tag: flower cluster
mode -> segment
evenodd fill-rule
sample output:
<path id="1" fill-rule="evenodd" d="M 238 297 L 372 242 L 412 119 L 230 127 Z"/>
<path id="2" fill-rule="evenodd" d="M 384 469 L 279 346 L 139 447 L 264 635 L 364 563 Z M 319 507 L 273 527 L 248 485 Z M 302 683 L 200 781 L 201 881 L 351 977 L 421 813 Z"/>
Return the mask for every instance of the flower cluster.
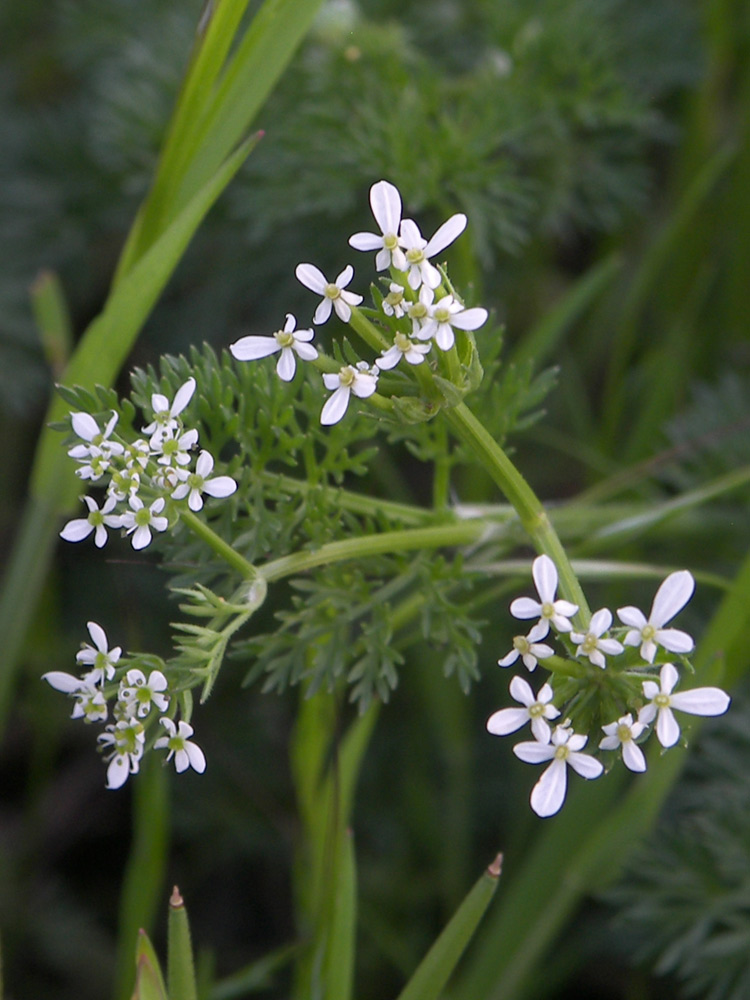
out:
<path id="1" fill-rule="evenodd" d="M 194 733 L 192 727 L 183 719 L 177 724 L 166 714 L 174 700 L 168 689 L 168 681 L 161 669 L 148 667 L 145 662 L 123 658 L 121 646 L 110 649 L 104 628 L 92 621 L 87 624 L 92 644 L 84 643 L 76 658 L 78 664 L 87 669 L 79 676 L 60 671 L 47 672 L 42 676 L 53 688 L 69 695 L 75 701 L 71 718 L 80 718 L 87 722 L 106 722 L 110 717 L 110 700 L 115 699 L 111 708 L 112 721 L 107 724 L 97 740 L 107 762 L 107 789 L 121 788 L 130 774 L 138 773 L 144 752 L 150 744 L 157 750 L 167 750 L 167 760 L 174 758 L 176 769 L 179 773 L 190 767 L 201 774 L 206 768 L 204 752 L 188 738 Z M 147 742 L 148 730 L 156 724 L 157 720 L 167 734 Z"/>
<path id="2" fill-rule="evenodd" d="M 363 399 L 375 395 L 379 372 L 395 368 L 401 362 L 413 366 L 422 364 L 435 346 L 441 352 L 450 352 L 456 344 L 456 331 L 474 331 L 486 322 L 488 314 L 484 308 L 465 308 L 432 260 L 462 233 L 468 223 L 465 214 L 455 214 L 442 225 L 429 240 L 425 240 L 414 220 L 402 218 L 402 202 L 397 187 L 382 179 L 370 189 L 370 204 L 381 233 L 356 233 L 349 240 L 350 246 L 362 251 L 376 251 L 375 265 L 377 271 L 391 270 L 387 293 L 380 303 L 379 331 L 387 333 L 389 343 L 372 363 L 362 360 L 341 366 L 338 371 L 326 371 L 323 377 L 324 387 L 332 392 L 322 409 L 320 419 L 323 425 L 334 425 L 345 415 L 352 395 Z M 327 366 L 312 343 L 312 329 L 297 330 L 295 317 L 287 313 L 285 327 L 269 336 L 244 336 L 230 346 L 231 354 L 240 361 L 257 360 L 279 352 L 276 373 L 286 382 L 295 376 L 297 358 Z M 347 289 L 354 276 L 354 268 L 348 264 L 332 282 L 312 263 L 300 263 L 294 272 L 304 286 L 322 297 L 311 320 L 315 326 L 325 323 L 333 313 L 345 324 L 353 321 L 353 311 L 362 303 L 362 296 Z"/>
<path id="3" fill-rule="evenodd" d="M 198 430 L 185 428 L 181 416 L 194 394 L 196 382 L 191 377 L 177 390 L 173 402 L 158 392 L 151 397 L 153 420 L 141 430 L 147 437 L 128 442 L 118 439 L 115 431 L 119 416 L 115 411 L 102 431 L 94 416 L 84 412 L 71 413 L 72 429 L 81 442 L 69 449 L 68 454 L 79 463 L 77 474 L 81 479 L 97 485 L 107 485 L 102 507 L 88 494 L 82 498 L 88 508 L 87 516 L 69 521 L 59 533 L 63 539 L 74 542 L 81 541 L 93 533 L 95 546 L 102 547 L 107 541 L 107 529 L 123 529 L 130 538 L 134 549 L 139 550 L 151 543 L 154 532 L 164 532 L 168 526 L 167 505 L 187 501 L 188 508 L 195 513 L 203 508 L 204 495 L 221 498 L 231 495 L 238 487 L 230 476 L 212 476 L 214 458 L 207 450 L 200 451 L 192 471 L 193 454 L 198 442 Z"/>
<path id="4" fill-rule="evenodd" d="M 659 587 L 648 616 L 632 605 L 616 610 L 622 626 L 613 627 L 613 615 L 606 607 L 595 612 L 586 626 L 577 631 L 571 620 L 579 611 L 577 604 L 557 598 L 558 572 L 552 560 L 544 554 L 533 561 L 532 574 L 539 599 L 524 597 L 514 600 L 509 608 L 514 618 L 535 621 L 528 634 L 515 636 L 512 650 L 497 662 L 504 668 L 520 659 L 530 673 L 541 662 L 555 678 L 555 690 L 547 681 L 536 695 L 525 678 L 513 677 L 509 693 L 521 707 L 500 709 L 486 723 L 490 733 L 503 736 L 516 732 L 529 722 L 534 740 L 516 744 L 513 751 L 524 763 L 549 763 L 531 792 L 531 808 L 542 818 L 558 813 L 566 796 L 568 765 L 583 778 L 594 779 L 604 772 L 604 762 L 583 750 L 591 732 L 604 732 L 597 749 L 611 753 L 619 751 L 625 766 L 633 772 L 646 771 L 646 760 L 640 745 L 654 732 L 664 750 L 677 744 L 682 731 L 673 711 L 703 716 L 721 715 L 729 708 L 730 697 L 718 687 L 702 687 L 674 692 L 680 677 L 672 653 L 684 664 L 695 643 L 686 632 L 666 626 L 691 599 L 695 586 L 693 576 L 685 570 L 670 574 Z M 559 655 L 544 641 L 554 631 L 563 653 Z M 562 715 L 564 720 L 551 729 L 549 723 Z"/>

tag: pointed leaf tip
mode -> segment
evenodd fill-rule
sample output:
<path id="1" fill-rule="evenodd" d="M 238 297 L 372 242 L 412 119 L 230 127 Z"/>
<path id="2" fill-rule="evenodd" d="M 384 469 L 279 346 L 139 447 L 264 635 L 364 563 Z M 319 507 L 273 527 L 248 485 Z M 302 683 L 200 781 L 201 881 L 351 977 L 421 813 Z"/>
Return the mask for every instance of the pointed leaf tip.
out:
<path id="1" fill-rule="evenodd" d="M 504 855 L 500 851 L 487 869 L 487 874 L 497 879 L 501 874 Z"/>
<path id="2" fill-rule="evenodd" d="M 184 907 L 184 900 L 181 895 L 178 887 L 175 885 L 172 892 L 169 902 L 170 907 L 175 909 L 179 908 Z"/>

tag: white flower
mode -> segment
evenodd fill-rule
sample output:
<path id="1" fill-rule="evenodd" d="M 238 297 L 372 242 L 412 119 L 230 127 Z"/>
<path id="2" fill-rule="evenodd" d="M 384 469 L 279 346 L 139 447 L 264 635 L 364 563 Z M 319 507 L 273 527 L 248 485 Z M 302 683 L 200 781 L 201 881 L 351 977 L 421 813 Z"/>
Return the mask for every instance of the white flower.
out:
<path id="1" fill-rule="evenodd" d="M 382 307 L 385 314 L 389 316 L 402 317 L 405 313 L 404 300 L 405 292 L 403 287 L 395 282 L 391 282 L 389 288 L 389 292 L 382 301 Z"/>
<path id="2" fill-rule="evenodd" d="M 349 244 L 356 249 L 363 251 L 379 250 L 376 256 L 376 271 L 383 271 L 391 265 L 400 271 L 406 271 L 407 267 L 406 258 L 401 247 L 401 241 L 398 235 L 402 207 L 401 198 L 397 188 L 384 180 L 372 185 L 370 192 L 370 204 L 376 221 L 380 227 L 382 235 L 362 232 L 353 235 L 349 240 Z"/>
<path id="3" fill-rule="evenodd" d="M 626 646 L 641 645 L 640 654 L 647 662 L 652 663 L 659 645 L 668 651 L 683 654 L 689 653 L 693 649 L 694 643 L 691 636 L 680 630 L 663 628 L 687 603 L 693 595 L 695 583 L 689 571 L 684 570 L 670 574 L 661 584 L 655 596 L 648 620 L 639 609 L 629 606 L 617 610 L 618 617 L 626 625 L 631 626 L 623 641 Z"/>
<path id="4" fill-rule="evenodd" d="M 548 555 L 540 555 L 532 563 L 532 575 L 540 598 L 539 602 L 526 598 L 518 598 L 511 603 L 510 611 L 513 616 L 520 619 L 540 618 L 540 623 L 550 623 L 560 632 L 569 632 L 572 628 L 569 618 L 578 611 L 578 606 L 565 600 L 554 600 L 558 582 L 558 575 L 555 565 Z M 545 633 L 538 635 L 541 639 Z"/>
<path id="5" fill-rule="evenodd" d="M 202 509 L 203 505 L 202 493 L 219 498 L 227 497 L 235 492 L 237 488 L 237 482 L 229 476 L 220 476 L 209 479 L 210 474 L 214 466 L 214 459 L 208 451 L 202 450 L 198 458 L 195 473 L 188 474 L 186 480 L 178 485 L 172 494 L 173 499 L 179 500 L 187 496 L 189 509 L 196 512 Z"/>
<path id="6" fill-rule="evenodd" d="M 143 753 L 145 736 L 143 725 L 135 720 L 130 719 L 119 721 L 106 727 L 106 731 L 97 738 L 102 747 L 110 747 L 112 751 L 107 759 L 109 763 L 107 771 L 107 789 L 115 789 L 121 787 L 130 775 L 138 772 L 141 758 Z"/>
<path id="7" fill-rule="evenodd" d="M 424 324 L 428 321 L 434 297 L 434 291 L 426 284 L 421 286 L 417 301 L 408 303 L 406 310 L 407 314 L 412 321 L 412 336 L 421 337 L 421 332 Z"/>
<path id="8" fill-rule="evenodd" d="M 347 409 L 351 393 L 360 398 L 367 398 L 375 392 L 377 383 L 377 369 L 372 370 L 366 362 L 358 362 L 356 368 L 349 365 L 343 366 L 338 373 L 323 373 L 323 380 L 326 388 L 334 391 L 326 402 L 321 412 L 320 421 L 322 425 L 331 425 L 337 423 L 344 415 Z"/>
<path id="9" fill-rule="evenodd" d="M 174 755 L 176 772 L 181 773 L 190 766 L 199 773 L 203 773 L 206 766 L 205 755 L 198 745 L 188 739 L 194 731 L 192 726 L 183 721 L 179 721 L 179 731 L 175 726 L 174 722 L 168 718 L 162 718 L 160 721 L 167 730 L 169 736 L 161 737 L 154 742 L 154 749 L 168 749 L 167 761 L 171 760 Z"/>
<path id="10" fill-rule="evenodd" d="M 513 638 L 513 649 L 503 658 L 497 661 L 500 667 L 507 667 L 515 663 L 519 656 L 529 671 L 533 672 L 536 668 L 538 659 L 548 658 L 554 655 L 554 650 L 549 646 L 537 641 L 548 635 L 549 625 L 545 620 L 536 624 L 530 631 L 527 636 L 518 635 Z"/>
<path id="11" fill-rule="evenodd" d="M 127 469 L 131 470 L 138 465 L 142 471 L 147 466 L 150 455 L 149 443 L 140 438 L 126 445 L 125 454 L 125 464 Z"/>
<path id="12" fill-rule="evenodd" d="M 606 639 L 602 637 L 612 624 L 612 613 L 606 608 L 593 613 L 587 634 L 571 631 L 570 637 L 573 642 L 578 644 L 576 651 L 576 656 L 586 655 L 592 664 L 604 669 L 606 665 L 605 655 L 616 655 L 623 652 L 623 645 L 615 639 Z"/>
<path id="13" fill-rule="evenodd" d="M 132 707 L 139 718 L 143 718 L 148 715 L 152 704 L 156 706 L 159 712 L 165 712 L 168 706 L 169 696 L 162 693 L 168 690 L 168 683 L 164 674 L 158 670 L 152 670 L 147 680 L 141 669 L 133 668 L 127 671 L 126 677 L 120 684 L 118 699 Z"/>
<path id="14" fill-rule="evenodd" d="M 115 666 L 121 657 L 122 651 L 121 647 L 108 648 L 108 640 L 104 629 L 95 622 L 89 621 L 87 627 L 94 646 L 87 643 L 82 644 L 82 649 L 76 654 L 76 659 L 79 664 L 90 666 L 91 670 L 86 676 L 96 683 L 102 683 L 106 680 L 111 680 L 115 673 Z"/>
<path id="15" fill-rule="evenodd" d="M 656 718 L 656 735 L 663 748 L 673 747 L 678 741 L 680 736 L 680 728 L 673 714 L 672 709 L 700 716 L 717 716 L 727 711 L 731 700 L 724 691 L 715 687 L 703 687 L 673 694 L 672 691 L 679 678 L 678 672 L 672 663 L 663 664 L 660 674 L 660 686 L 654 681 L 643 681 L 643 695 L 650 700 L 639 712 L 639 722 L 648 725 Z"/>
<path id="16" fill-rule="evenodd" d="M 296 320 L 292 314 L 286 314 L 286 321 L 283 330 L 275 332 L 272 336 L 244 336 L 229 347 L 230 351 L 235 359 L 242 361 L 254 360 L 269 356 L 274 353 L 281 352 L 277 364 L 276 371 L 281 379 L 288 382 L 293 379 L 296 369 L 295 353 L 303 360 L 315 360 L 318 356 L 318 352 L 309 342 L 313 337 L 312 329 L 295 330 Z"/>
<path id="17" fill-rule="evenodd" d="M 147 546 L 152 540 L 152 531 L 164 532 L 168 526 L 168 519 L 164 516 L 160 516 L 165 504 L 164 498 L 159 498 L 146 508 L 138 496 L 134 496 L 129 499 L 130 511 L 126 511 L 122 516 L 122 527 L 126 529 L 126 534 L 132 534 L 132 544 L 134 549 L 139 550 Z"/>
<path id="18" fill-rule="evenodd" d="M 434 339 L 438 347 L 442 350 L 447 351 L 454 345 L 455 340 L 454 329 L 469 330 L 476 330 L 486 322 L 488 315 L 487 310 L 483 308 L 475 308 L 467 309 L 450 294 L 442 298 L 430 308 L 428 318 L 422 325 L 418 335 L 422 339 Z"/>
<path id="19" fill-rule="evenodd" d="M 100 548 L 106 543 L 107 539 L 106 527 L 117 528 L 121 527 L 121 516 L 111 514 L 117 503 L 116 497 L 111 496 L 106 499 L 102 508 L 100 510 L 94 499 L 89 496 L 83 496 L 83 500 L 89 509 L 88 517 L 74 519 L 68 522 L 60 532 L 60 537 L 67 541 L 74 542 L 83 540 L 93 532 L 95 545 Z"/>
<path id="20" fill-rule="evenodd" d="M 106 700 L 100 688 L 96 686 L 94 680 L 88 677 L 80 678 L 61 671 L 53 671 L 42 674 L 42 679 L 46 680 L 54 689 L 74 696 L 76 701 L 70 718 L 83 718 L 85 722 L 96 722 L 106 720 L 108 712 Z"/>
<path id="21" fill-rule="evenodd" d="M 136 469 L 135 463 L 130 466 L 113 472 L 109 483 L 107 487 L 107 496 L 117 502 L 125 501 L 130 495 L 136 495 L 141 485 L 140 478 L 140 474 Z"/>
<path id="22" fill-rule="evenodd" d="M 567 785 L 567 765 L 571 766 L 578 774 L 587 779 L 593 779 L 601 775 L 603 768 L 602 763 L 589 755 L 580 752 L 587 741 L 587 736 L 573 733 L 572 729 L 557 725 L 549 743 L 537 742 L 524 742 L 514 746 L 513 751 L 522 761 L 535 764 L 552 761 L 534 787 L 531 794 L 531 806 L 535 813 L 541 817 L 548 817 L 558 812 L 564 801 Z"/>
<path id="23" fill-rule="evenodd" d="M 627 714 L 616 721 L 602 727 L 606 736 L 599 742 L 599 749 L 614 750 L 622 746 L 622 759 L 627 768 L 635 772 L 642 772 L 646 770 L 646 761 L 643 753 L 639 746 L 634 742 L 642 733 L 646 727 L 642 721 L 633 722 L 632 714 Z"/>
<path id="24" fill-rule="evenodd" d="M 441 280 L 440 272 L 428 259 L 440 253 L 462 233 L 468 223 L 464 214 L 456 214 L 441 225 L 429 241 L 425 240 L 415 222 L 409 219 L 402 220 L 400 232 L 401 244 L 405 251 L 406 262 L 408 267 L 408 283 L 412 289 L 417 289 L 423 283 L 433 289 L 439 287 Z"/>
<path id="25" fill-rule="evenodd" d="M 313 317 L 313 323 L 317 325 L 327 322 L 333 308 L 342 322 L 348 322 L 351 316 L 351 306 L 357 306 L 362 300 L 362 296 L 345 290 L 346 286 L 351 282 L 355 271 L 350 264 L 339 274 L 334 282 L 328 282 L 322 272 L 312 264 L 302 263 L 297 266 L 295 273 L 299 281 L 306 287 L 324 297 L 317 308 Z"/>
<path id="26" fill-rule="evenodd" d="M 542 743 L 549 743 L 551 735 L 550 728 L 546 720 L 556 719 L 561 712 L 551 703 L 553 696 L 553 690 L 549 684 L 545 683 L 536 697 L 528 682 L 517 676 L 512 679 L 510 686 L 510 695 L 525 707 L 521 708 L 509 708 L 500 710 L 494 713 L 487 722 L 487 730 L 494 735 L 504 736 L 516 731 L 530 721 L 533 734 L 536 740 Z"/>
<path id="27" fill-rule="evenodd" d="M 83 412 L 71 413 L 71 421 L 74 432 L 87 443 L 74 446 L 68 452 L 69 456 L 79 461 L 95 458 L 109 459 L 113 455 L 123 454 L 124 446 L 109 439 L 118 420 L 118 414 L 112 410 L 113 415 L 108 422 L 103 432 L 101 431 L 96 421 L 90 414 Z"/>
<path id="28" fill-rule="evenodd" d="M 387 370 L 394 368 L 402 358 L 408 363 L 414 365 L 421 364 L 424 360 L 424 356 L 430 351 L 430 344 L 415 343 L 403 333 L 397 332 L 394 339 L 394 343 L 392 347 L 383 351 L 381 358 L 377 359 L 375 363 L 380 369 Z"/>
<path id="29" fill-rule="evenodd" d="M 191 377 L 178 389 L 171 404 L 166 396 L 160 393 L 152 394 L 151 402 L 154 418 L 151 423 L 142 429 L 144 433 L 151 435 L 151 447 L 154 448 L 154 442 L 161 442 L 164 438 L 172 436 L 181 424 L 177 417 L 187 406 L 196 390 L 196 380 Z"/>
<path id="30" fill-rule="evenodd" d="M 154 455 L 158 455 L 157 464 L 166 465 L 171 467 L 186 466 L 191 462 L 190 450 L 197 445 L 199 434 L 198 429 L 191 429 L 178 435 L 171 435 L 167 436 L 156 431 L 151 439 L 151 447 Z"/>

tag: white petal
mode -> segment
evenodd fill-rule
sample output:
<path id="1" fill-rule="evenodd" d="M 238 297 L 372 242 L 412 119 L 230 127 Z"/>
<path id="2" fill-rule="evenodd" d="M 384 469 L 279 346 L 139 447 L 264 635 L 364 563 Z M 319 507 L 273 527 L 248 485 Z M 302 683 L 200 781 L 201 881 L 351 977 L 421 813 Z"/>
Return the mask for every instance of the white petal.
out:
<path id="1" fill-rule="evenodd" d="M 640 631 L 647 623 L 646 617 L 638 608 L 631 606 L 627 606 L 616 610 L 617 614 L 622 623 L 637 629 Z M 640 634 L 634 641 L 629 639 L 633 633 L 628 633 L 625 642 L 626 645 L 636 645 L 640 640 Z"/>
<path id="2" fill-rule="evenodd" d="M 370 190 L 370 203 L 373 214 L 384 235 L 397 233 L 401 217 L 402 206 L 400 194 L 397 188 L 389 182 L 383 180 L 373 185 Z"/>
<path id="3" fill-rule="evenodd" d="M 276 371 L 279 377 L 286 382 L 290 382 L 294 377 L 296 370 L 296 360 L 294 351 L 290 348 L 284 348 L 277 362 Z"/>
<path id="4" fill-rule="evenodd" d="M 352 247 L 361 251 L 369 251 L 381 249 L 383 245 L 383 241 L 382 237 L 371 233 L 362 232 L 352 235 L 349 239 L 349 243 Z"/>
<path id="5" fill-rule="evenodd" d="M 533 626 L 526 638 L 530 644 L 536 644 L 541 639 L 546 637 L 549 632 L 549 623 L 545 618 Z M 547 646 L 543 647 L 550 650 L 549 653 L 541 654 L 536 654 L 540 656 L 554 656 L 554 651 Z M 535 601 L 535 605 L 538 609 L 539 606 Z M 527 599 L 521 598 L 522 601 Z"/>
<path id="6" fill-rule="evenodd" d="M 645 726 L 650 724 L 653 721 L 657 714 L 657 708 L 652 702 L 642 707 L 639 712 L 638 717 L 638 721 Z"/>
<path id="7" fill-rule="evenodd" d="M 242 361 L 256 360 L 270 355 L 280 350 L 281 346 L 274 337 L 257 336 L 247 336 L 240 339 L 230 346 L 229 351 L 235 359 Z"/>
<path id="8" fill-rule="evenodd" d="M 657 629 L 655 636 L 655 641 L 669 651 L 679 653 L 689 653 L 694 647 L 694 641 L 690 635 L 680 630 L 674 629 Z"/>
<path id="9" fill-rule="evenodd" d="M 498 665 L 502 667 L 507 667 L 513 664 L 518 659 L 519 655 L 519 651 L 514 648 L 514 649 L 503 658 L 498 660 Z"/>
<path id="10" fill-rule="evenodd" d="M 185 751 L 189 759 L 190 766 L 198 773 L 204 773 L 206 766 L 206 761 L 205 756 L 201 748 L 196 743 L 188 742 L 185 746 Z"/>
<path id="11" fill-rule="evenodd" d="M 376 255 L 375 262 L 376 271 L 382 271 L 388 268 L 391 258 L 391 254 L 389 250 L 381 248 Z"/>
<path id="12" fill-rule="evenodd" d="M 212 455 L 206 450 L 202 450 L 196 462 L 196 473 L 203 478 L 209 476 L 214 466 L 214 460 Z"/>
<path id="13" fill-rule="evenodd" d="M 460 312 L 453 316 L 451 320 L 451 325 L 456 328 L 463 330 L 473 330 L 477 329 L 485 323 L 488 317 L 488 313 L 486 309 L 482 308 L 472 308 Z"/>
<path id="14" fill-rule="evenodd" d="M 301 340 L 296 340 L 293 349 L 302 360 L 309 361 L 315 360 L 318 356 L 318 351 L 314 346 Z M 309 339 L 312 337 L 312 331 L 299 331 L 311 334 Z"/>
<path id="15" fill-rule="evenodd" d="M 314 265 L 307 263 L 300 263 L 295 270 L 295 274 L 298 280 L 307 288 L 319 294 L 323 294 L 328 283 L 322 272 Z"/>
<path id="16" fill-rule="evenodd" d="M 667 663 L 662 666 L 660 674 L 661 693 L 670 694 L 679 680 L 679 674 L 672 663 Z"/>
<path id="17" fill-rule="evenodd" d="M 172 416 L 176 416 L 184 410 L 190 401 L 195 391 L 196 385 L 195 379 L 191 377 L 179 388 L 175 396 L 170 412 Z"/>
<path id="18" fill-rule="evenodd" d="M 510 693 L 513 698 L 520 703 L 528 707 L 535 703 L 537 700 L 531 687 L 521 676 L 514 676 L 509 687 Z"/>
<path id="19" fill-rule="evenodd" d="M 71 414 L 72 427 L 75 433 L 86 441 L 90 441 L 101 432 L 94 418 L 87 413 L 81 412 Z"/>
<path id="20" fill-rule="evenodd" d="M 446 247 L 452 243 L 463 231 L 467 224 L 467 218 L 462 212 L 454 215 L 441 225 L 432 237 L 424 249 L 425 256 L 432 257 L 439 253 Z"/>
<path id="21" fill-rule="evenodd" d="M 352 392 L 359 398 L 367 398 L 375 392 L 377 387 L 377 382 L 375 378 L 366 374 L 358 375 L 351 387 Z"/>
<path id="22" fill-rule="evenodd" d="M 519 759 L 527 763 L 542 763 L 552 759 L 555 754 L 555 746 L 550 744 L 543 744 L 537 741 L 527 741 L 514 745 L 513 751 Z"/>
<path id="23" fill-rule="evenodd" d="M 333 307 L 337 315 L 343 323 L 348 323 L 351 317 L 351 308 L 342 295 L 333 300 Z"/>
<path id="24" fill-rule="evenodd" d="M 200 491 L 194 488 L 190 492 L 188 499 L 188 505 L 190 510 L 194 512 L 200 511 L 203 507 L 203 500 Z"/>
<path id="25" fill-rule="evenodd" d="M 132 545 L 135 550 L 139 550 L 145 548 L 150 542 L 152 537 L 151 532 L 148 526 L 138 526 L 135 530 L 132 536 Z"/>
<path id="26" fill-rule="evenodd" d="M 127 779 L 130 773 L 130 762 L 127 754 L 115 756 L 110 763 L 107 770 L 107 782 L 106 787 L 109 789 L 116 789 L 121 787 Z"/>
<path id="27" fill-rule="evenodd" d="M 549 556 L 545 555 L 540 555 L 534 561 L 532 567 L 532 575 L 540 598 L 542 603 L 549 602 L 554 602 L 556 589 L 558 582 L 558 574 L 555 565 Z"/>
<path id="28" fill-rule="evenodd" d="M 568 762 L 573 769 L 581 776 L 589 780 L 599 777 L 603 771 L 603 764 L 595 758 L 587 754 L 579 753 L 571 753 L 568 758 Z"/>
<path id="29" fill-rule="evenodd" d="M 600 741 L 599 746 L 600 749 L 609 750 L 616 750 L 621 744 L 619 737 L 615 735 L 608 735 Z M 611 724 L 616 728 L 617 723 Z M 601 727 L 605 730 L 610 727 Z"/>
<path id="30" fill-rule="evenodd" d="M 450 350 L 453 346 L 455 342 L 455 337 L 452 329 L 450 325 L 445 323 L 438 324 L 437 332 L 435 336 L 435 342 L 440 349 L 444 351 Z"/>
<path id="31" fill-rule="evenodd" d="M 313 324 L 320 325 L 326 322 L 330 317 L 332 309 L 332 301 L 328 297 L 324 297 L 317 307 L 313 317 Z"/>
<path id="32" fill-rule="evenodd" d="M 528 619 L 538 617 L 541 613 L 541 605 L 537 602 L 529 598 L 518 598 L 513 601 L 510 606 L 510 612 L 513 617 L 520 619 Z"/>
<path id="33" fill-rule="evenodd" d="M 382 357 L 376 360 L 375 362 L 380 369 L 389 370 L 395 367 L 400 361 L 402 356 L 402 352 L 395 345 L 383 353 Z"/>
<path id="34" fill-rule="evenodd" d="M 589 628 L 597 637 L 601 636 L 610 626 L 612 622 L 612 614 L 608 609 L 604 608 L 594 613 L 591 619 Z"/>
<path id="35" fill-rule="evenodd" d="M 414 221 L 410 219 L 405 219 L 401 221 L 400 233 L 404 246 L 408 249 L 421 249 L 426 246 L 426 242 L 422 236 L 418 227 Z"/>
<path id="36" fill-rule="evenodd" d="M 659 710 L 656 726 L 657 737 L 662 747 L 669 748 L 673 746 L 678 742 L 680 734 L 680 728 L 670 708 L 663 708 Z"/>
<path id="37" fill-rule="evenodd" d="M 61 671 L 53 671 L 42 674 L 42 679 L 46 680 L 54 689 L 65 693 L 70 693 L 80 690 L 84 687 L 84 683 L 82 679 Z"/>
<path id="38" fill-rule="evenodd" d="M 332 425 L 341 420 L 347 409 L 350 396 L 350 387 L 346 386 L 339 386 L 332 395 L 326 402 L 321 412 L 320 421 L 322 425 Z"/>
<path id="39" fill-rule="evenodd" d="M 695 581 L 689 571 L 685 570 L 670 574 L 662 583 L 655 596 L 650 617 L 650 621 L 656 628 L 660 628 L 680 611 L 690 599 L 694 591 Z"/>
<path id="40" fill-rule="evenodd" d="M 336 278 L 335 283 L 338 288 L 343 289 L 350 283 L 354 275 L 354 271 L 353 266 L 349 264 L 340 272 Z"/>
<path id="41" fill-rule="evenodd" d="M 567 770 L 564 762 L 560 760 L 554 760 L 542 775 L 532 790 L 530 801 L 532 808 L 537 815 L 543 818 L 556 814 L 562 806 L 565 798 L 567 782 Z"/>
<path id="42" fill-rule="evenodd" d="M 66 524 L 60 532 L 60 537 L 67 541 L 76 542 L 84 539 L 94 531 L 94 526 L 86 519 L 74 519 Z"/>
<path id="43" fill-rule="evenodd" d="M 508 708 L 496 712 L 491 716 L 487 723 L 487 730 L 494 735 L 503 736 L 515 732 L 529 721 L 529 716 L 528 711 L 522 708 Z"/>
<path id="44" fill-rule="evenodd" d="M 531 729 L 534 736 L 539 742 L 545 743 L 549 743 L 551 736 L 551 730 L 546 720 L 541 717 L 536 717 L 531 719 Z"/>
<path id="45" fill-rule="evenodd" d="M 235 480 L 228 476 L 218 476 L 204 483 L 203 491 L 210 496 L 217 498 L 224 498 L 234 493 L 237 489 L 237 484 Z"/>
<path id="46" fill-rule="evenodd" d="M 643 753 L 640 747 L 631 740 L 624 742 L 622 749 L 622 758 L 625 765 L 628 769 L 634 772 L 644 772 L 646 769 L 646 761 Z"/>
<path id="47" fill-rule="evenodd" d="M 731 699 L 723 690 L 715 687 L 703 687 L 680 692 L 671 696 L 671 706 L 681 711 L 700 716 L 714 716 L 723 714 L 729 707 Z"/>
<path id="48" fill-rule="evenodd" d="M 623 646 L 619 641 L 612 639 L 601 639 L 598 643 L 599 648 L 608 655 L 618 655 L 623 652 Z"/>
<path id="49" fill-rule="evenodd" d="M 95 622 L 91 621 L 87 623 L 87 627 L 90 636 L 94 644 L 99 651 L 104 653 L 108 653 L 108 643 L 106 634 L 102 627 Z"/>

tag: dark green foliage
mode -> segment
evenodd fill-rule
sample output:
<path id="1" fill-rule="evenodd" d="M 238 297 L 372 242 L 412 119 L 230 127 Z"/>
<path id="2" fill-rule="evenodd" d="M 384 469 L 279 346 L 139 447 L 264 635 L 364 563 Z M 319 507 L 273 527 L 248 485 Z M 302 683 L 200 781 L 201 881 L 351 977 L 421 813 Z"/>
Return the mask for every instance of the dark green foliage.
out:
<path id="1" fill-rule="evenodd" d="M 620 943 L 635 959 L 653 964 L 657 973 L 675 975 L 682 984 L 681 995 L 706 1000 L 744 1000 L 750 989 L 750 820 L 747 804 L 750 796 L 750 735 L 748 731 L 749 706 L 746 696 L 736 699 L 728 716 L 701 736 L 700 743 L 649 841 L 633 858 L 619 887 L 607 897 L 618 910 L 616 922 Z"/>

